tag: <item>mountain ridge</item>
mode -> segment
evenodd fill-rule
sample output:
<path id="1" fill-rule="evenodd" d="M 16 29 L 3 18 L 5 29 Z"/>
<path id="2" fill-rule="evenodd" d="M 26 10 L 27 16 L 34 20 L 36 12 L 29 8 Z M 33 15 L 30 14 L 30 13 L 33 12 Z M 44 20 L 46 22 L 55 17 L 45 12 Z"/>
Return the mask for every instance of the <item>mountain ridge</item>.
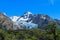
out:
<path id="1" fill-rule="evenodd" d="M 38 14 L 36 15 L 30 12 L 26 12 L 21 16 L 14 16 L 9 18 L 10 21 L 11 19 L 12 24 L 13 24 L 11 29 L 17 30 L 18 29 L 29 29 L 36 28 L 41 29 L 45 29 L 47 24 L 53 22 L 53 21 L 57 23 L 59 29 L 60 27 L 59 28 L 60 24 L 60 20 L 56 19 L 56 20 L 47 15 L 43 14 Z M 7 15 L 5 15 L 2 13 L 2 17 L 4 15 L 4 17 Z M 9 17 L 5 17 L 7 18 Z M 1 18 L 0 17 L 0 19 L 1 19 Z M 2 18 L 2 20 L 3 20 L 3 19 Z"/>
<path id="2" fill-rule="evenodd" d="M 28 22 L 33 23 L 38 25 L 38 27 L 36 28 L 45 29 L 46 24 L 50 23 L 54 21 L 58 24 L 56 25 L 59 25 L 60 26 L 60 23 L 59 23 L 57 18 L 57 21 L 49 16 L 44 14 L 38 14 L 36 15 L 30 12 L 25 12 L 22 17 L 22 18 L 25 17 L 25 20 L 27 16 L 28 19 L 26 20 L 24 21 Z M 27 15 L 29 14 L 32 14 L 30 15 L 29 16 L 28 18 Z M 21 18 L 21 17 L 20 16 L 20 18 Z M 59 19 L 59 21 L 60 21 L 60 20 Z M 59 27 L 59 28 L 60 28 L 60 27 Z"/>

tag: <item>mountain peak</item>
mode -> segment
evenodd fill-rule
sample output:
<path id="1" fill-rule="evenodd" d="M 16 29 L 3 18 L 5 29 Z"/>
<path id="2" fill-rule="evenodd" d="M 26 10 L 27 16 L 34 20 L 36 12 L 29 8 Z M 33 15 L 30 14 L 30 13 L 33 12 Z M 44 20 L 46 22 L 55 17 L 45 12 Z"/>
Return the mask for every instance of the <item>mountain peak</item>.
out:
<path id="1" fill-rule="evenodd" d="M 25 12 L 23 16 L 24 18 L 28 18 L 32 15 L 34 15 L 30 12 Z"/>
<path id="2" fill-rule="evenodd" d="M 14 17 L 10 17 L 14 23 L 15 22 L 16 22 L 19 17 L 17 16 L 12 16 Z"/>
<path id="3" fill-rule="evenodd" d="M 25 12 L 25 14 L 32 14 L 32 13 L 28 11 L 29 12 Z"/>
<path id="4" fill-rule="evenodd" d="M 17 16 L 9 17 L 11 18 L 13 22 L 20 21 L 26 21 L 30 19 L 30 18 L 33 14 L 30 12 L 26 12 L 22 15 L 24 16 L 19 17 Z"/>

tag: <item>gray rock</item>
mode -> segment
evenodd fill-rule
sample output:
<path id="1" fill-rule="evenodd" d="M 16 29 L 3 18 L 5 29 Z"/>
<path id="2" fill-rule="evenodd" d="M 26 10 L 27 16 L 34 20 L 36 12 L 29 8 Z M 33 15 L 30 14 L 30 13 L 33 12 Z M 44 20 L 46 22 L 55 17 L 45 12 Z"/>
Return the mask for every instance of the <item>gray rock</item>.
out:
<path id="1" fill-rule="evenodd" d="M 7 29 L 7 30 L 12 29 L 13 25 L 12 20 L 8 17 L 2 13 L 0 11 L 0 28 Z"/>

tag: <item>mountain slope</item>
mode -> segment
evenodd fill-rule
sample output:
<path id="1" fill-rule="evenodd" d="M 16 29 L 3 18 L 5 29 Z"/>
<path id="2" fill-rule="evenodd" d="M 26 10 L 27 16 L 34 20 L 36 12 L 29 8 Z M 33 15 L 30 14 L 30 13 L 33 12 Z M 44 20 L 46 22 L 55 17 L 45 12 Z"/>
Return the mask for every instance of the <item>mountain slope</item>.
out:
<path id="1" fill-rule="evenodd" d="M 16 16 L 10 17 L 12 19 L 13 23 L 13 29 L 16 29 L 14 30 L 19 29 L 31 29 L 36 27 L 36 29 L 38 25 L 34 23 L 33 24 L 31 19 L 33 14 L 30 12 L 25 12 L 24 15 L 20 16 L 21 17 Z"/>
<path id="2" fill-rule="evenodd" d="M 45 29 L 46 24 L 51 23 L 49 22 L 55 21 L 47 15 L 40 14 L 36 15 L 38 16 L 32 17 L 33 23 L 38 24 L 38 28 Z"/>
<path id="3" fill-rule="evenodd" d="M 59 29 L 60 28 L 59 26 L 60 26 L 60 24 L 59 24 L 60 22 L 58 23 L 58 20 L 55 20 L 47 15 L 44 15 L 44 14 L 37 14 L 37 15 L 32 14 L 31 12 L 26 12 L 21 17 L 18 17 L 18 18 L 16 22 L 17 24 L 22 24 L 25 25 L 26 28 L 30 27 L 30 28 L 34 28 L 32 26 L 34 26 L 35 27 L 36 26 L 36 28 L 39 28 L 39 29 L 45 29 L 46 28 L 46 26 L 48 23 L 51 23 L 51 22 L 55 21 L 57 24 Z M 30 26 L 30 24 L 32 24 L 32 26 Z M 59 20 L 60 21 L 60 20 Z M 28 26 L 29 25 L 29 26 Z M 27 26 L 28 26 L 28 27 Z"/>
<path id="4" fill-rule="evenodd" d="M 22 16 L 18 17 L 20 16 L 13 16 L 9 18 L 2 13 L 0 13 L 0 28 L 6 29 L 10 30 L 9 29 L 17 30 L 18 29 L 29 29 L 36 28 L 41 29 L 45 29 L 47 24 L 53 22 L 53 21 L 57 23 L 58 28 L 60 28 L 60 20 L 56 19 L 54 19 L 50 17 L 47 15 L 42 14 L 38 14 L 36 15 L 30 12 L 25 12 Z"/>
<path id="5" fill-rule="evenodd" d="M 12 20 L 2 13 L 0 11 L 0 28 L 7 29 L 7 30 L 12 29 L 13 25 Z"/>

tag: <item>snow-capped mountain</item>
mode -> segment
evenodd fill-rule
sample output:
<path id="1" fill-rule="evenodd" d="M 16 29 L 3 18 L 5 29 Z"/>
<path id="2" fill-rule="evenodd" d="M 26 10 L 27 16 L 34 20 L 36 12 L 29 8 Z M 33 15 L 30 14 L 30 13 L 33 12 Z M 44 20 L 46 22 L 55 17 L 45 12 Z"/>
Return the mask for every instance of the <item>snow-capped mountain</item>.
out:
<path id="1" fill-rule="evenodd" d="M 10 17 L 14 23 L 15 22 L 17 21 L 19 17 L 17 16 L 12 16 L 14 17 Z"/>
<path id="2" fill-rule="evenodd" d="M 13 22 L 13 27 L 16 29 L 17 28 L 21 29 L 22 27 L 23 29 L 23 26 L 21 27 L 21 24 L 24 25 L 25 28 L 37 28 L 46 29 L 44 28 L 45 26 L 45 25 L 54 20 L 52 19 L 47 15 L 41 14 L 39 14 L 35 15 L 30 12 L 25 12 L 22 16 L 18 17 L 19 16 L 15 16 L 11 17 L 11 18 Z M 16 28 L 15 28 L 15 27 L 16 27 Z"/>
<path id="3" fill-rule="evenodd" d="M 18 19 L 18 21 L 27 21 L 31 19 L 30 16 L 33 15 L 31 12 L 25 12 L 23 16 Z"/>
<path id="4" fill-rule="evenodd" d="M 29 28 L 34 28 L 38 26 L 37 24 L 32 23 L 32 20 L 31 19 L 33 15 L 31 12 L 26 12 L 21 16 L 20 17 L 16 16 L 10 17 L 13 22 L 13 28 L 16 29 L 28 28 L 31 29 Z M 21 25 L 21 24 L 25 26 L 24 27 L 22 26 Z"/>
<path id="5" fill-rule="evenodd" d="M 6 29 L 10 30 L 9 29 L 15 30 L 20 29 L 30 29 L 34 28 L 45 29 L 47 24 L 53 22 L 53 21 L 57 23 L 58 28 L 60 29 L 60 20 L 56 19 L 54 19 L 48 16 L 49 15 L 39 14 L 35 15 L 30 12 L 26 12 L 21 16 L 14 16 L 10 17 L 10 18 L 5 15 L 3 14 L 5 13 L 0 13 L 0 24 L 1 28 L 3 28 L 4 29 L 6 25 Z"/>
<path id="6" fill-rule="evenodd" d="M 25 12 L 23 16 L 20 17 L 16 16 L 10 17 L 11 18 L 13 22 L 20 21 L 27 21 L 31 19 L 30 16 L 33 15 L 31 12 Z"/>

